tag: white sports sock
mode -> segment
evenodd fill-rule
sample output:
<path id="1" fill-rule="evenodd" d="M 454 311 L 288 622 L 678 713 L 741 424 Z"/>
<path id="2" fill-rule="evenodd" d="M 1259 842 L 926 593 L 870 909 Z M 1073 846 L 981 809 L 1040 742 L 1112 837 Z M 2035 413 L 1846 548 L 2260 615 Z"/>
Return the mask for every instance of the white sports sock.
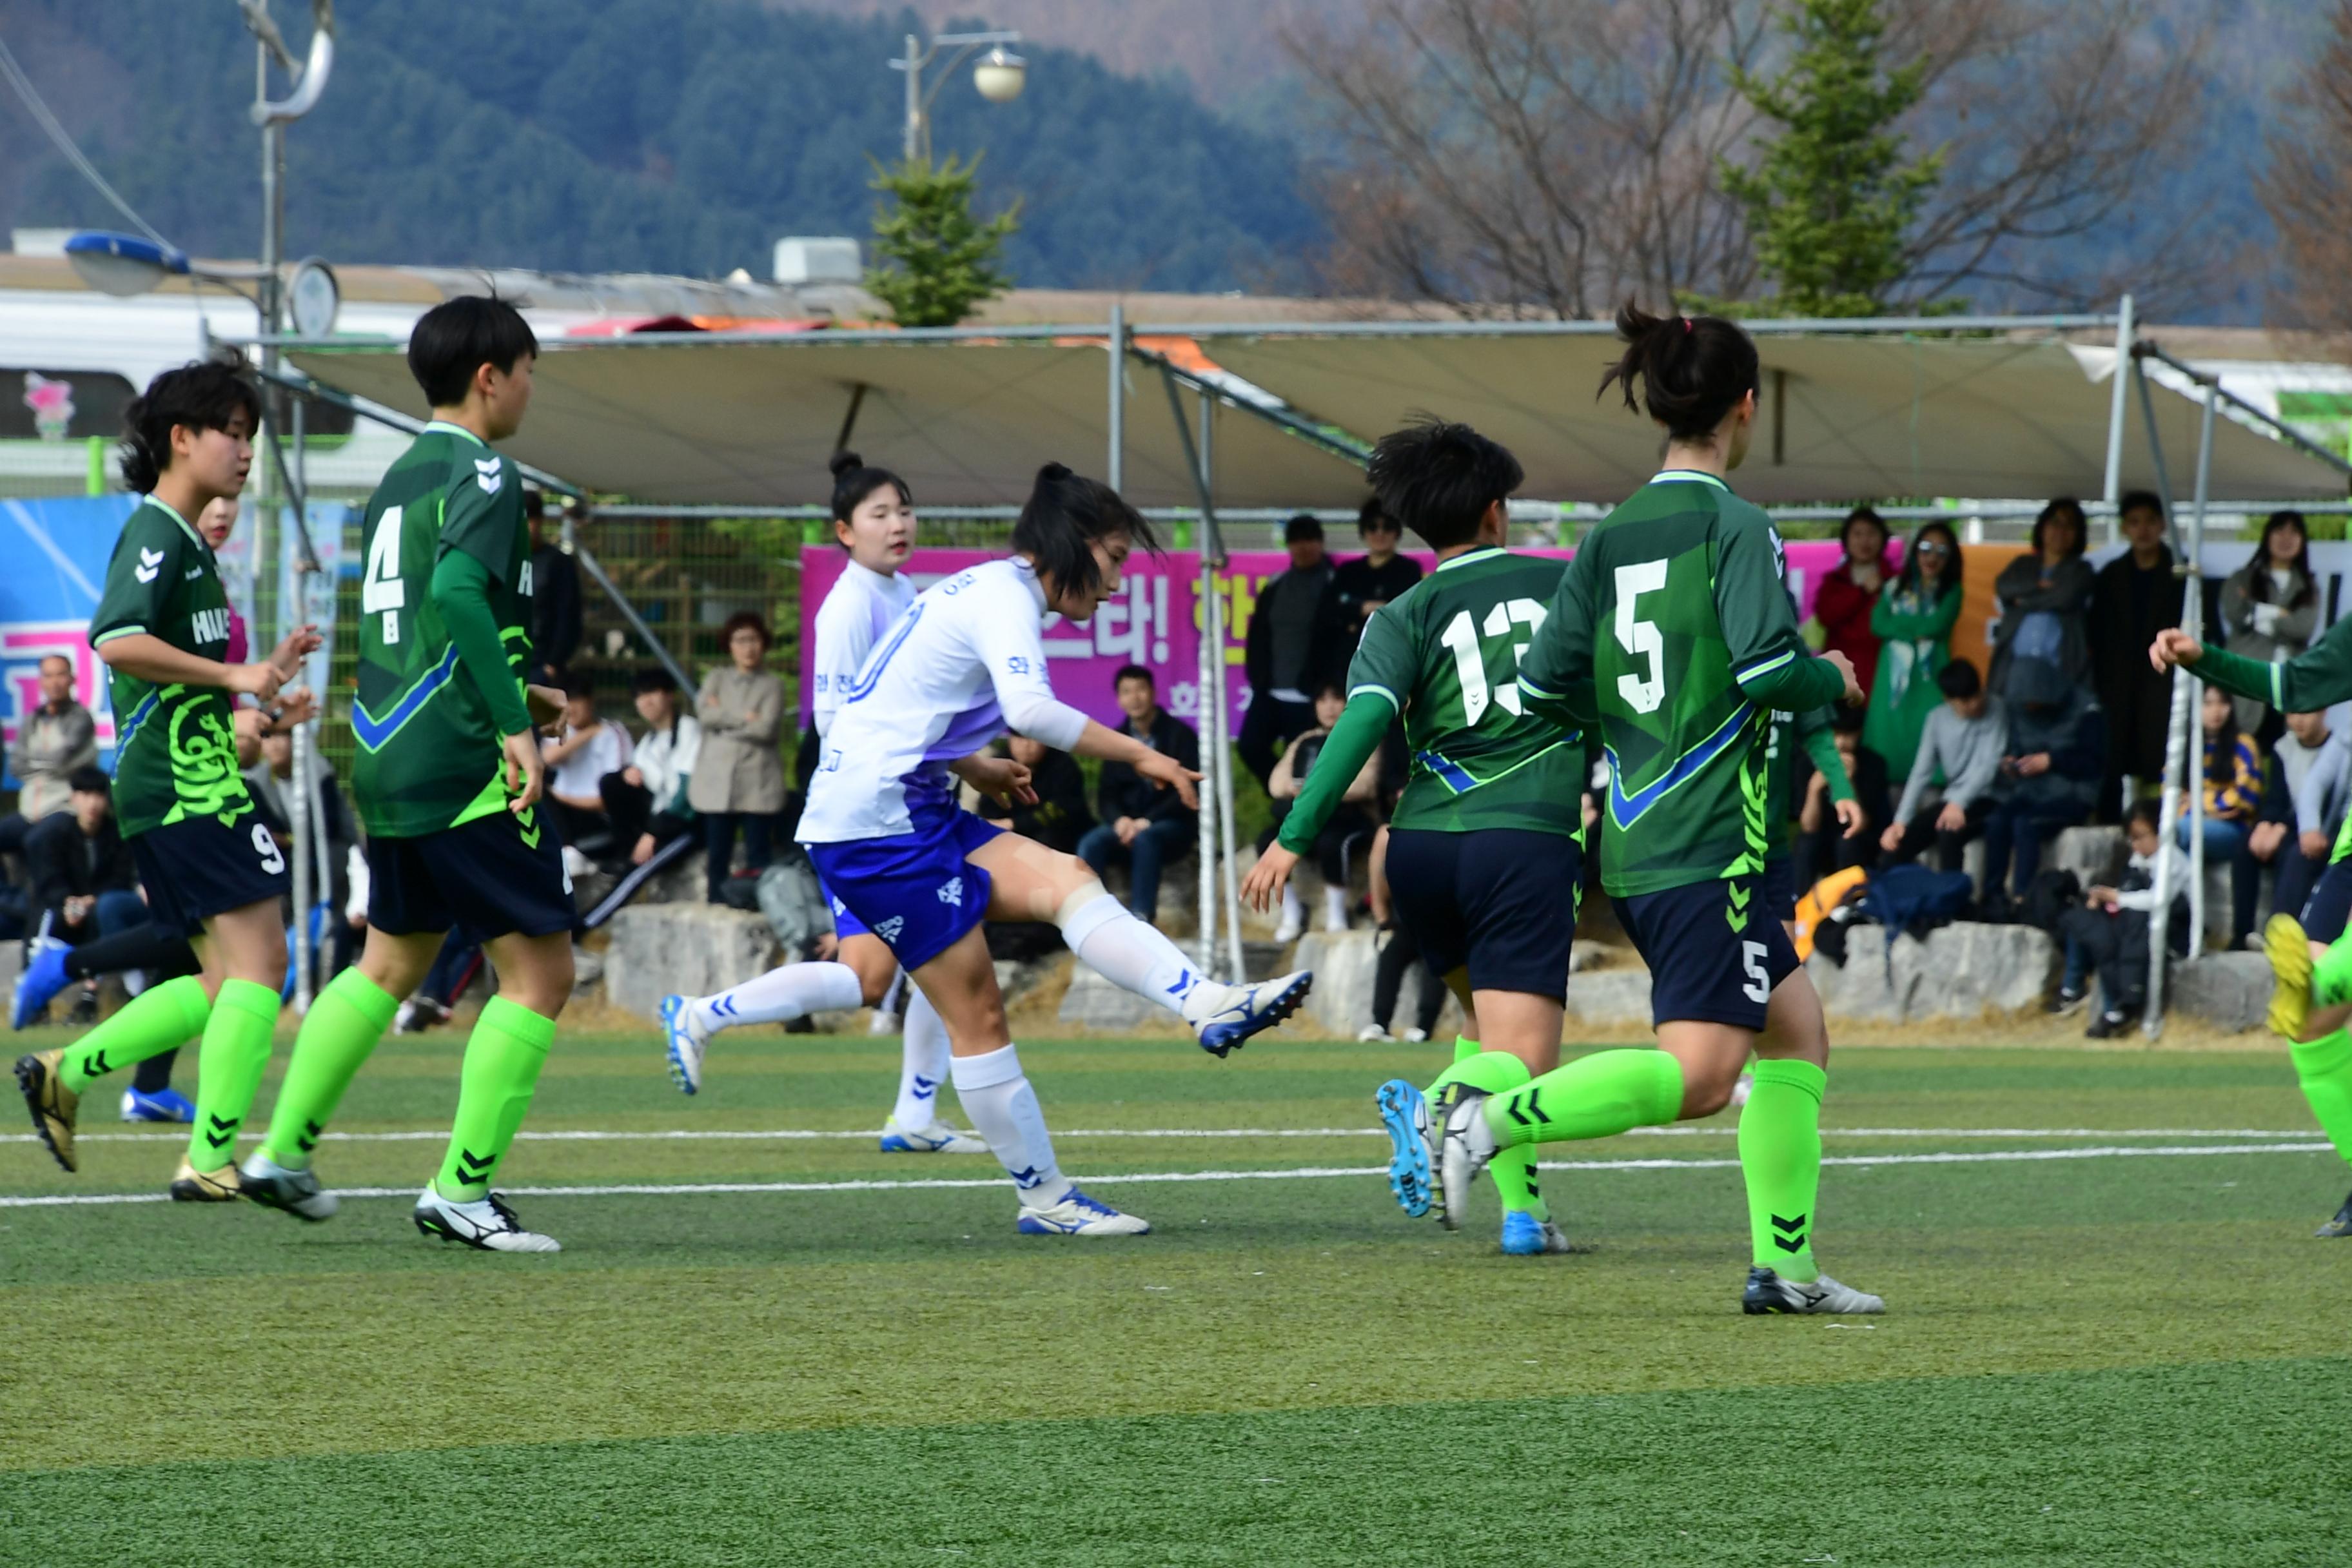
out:
<path id="1" fill-rule="evenodd" d="M 1281 912 L 1278 924 L 1283 930 L 1303 927 L 1305 917 L 1304 906 L 1295 883 L 1286 880 L 1282 889 Z"/>
<path id="2" fill-rule="evenodd" d="M 1326 931 L 1342 931 L 1349 929 L 1349 922 L 1346 889 L 1328 886 L 1323 889 L 1325 926 Z"/>
<path id="3" fill-rule="evenodd" d="M 1079 959 L 1114 984 L 1188 1018 L 1187 1002 L 1197 997 L 1204 1001 L 1222 994 L 1222 988 L 1203 984 L 1203 978 L 1176 945 L 1152 925 L 1136 917 L 1108 893 L 1100 894 L 1056 921 L 1067 944 Z"/>
<path id="4" fill-rule="evenodd" d="M 922 1129 L 938 1121 L 937 1092 L 950 1072 L 950 1043 L 942 1020 L 918 985 L 907 984 L 902 1042 L 902 1074 L 893 1118 L 902 1129 Z"/>
<path id="5" fill-rule="evenodd" d="M 1021 1067 L 1014 1045 L 982 1055 L 952 1058 L 950 1070 L 962 1108 L 1013 1180 L 1024 1205 L 1042 1209 L 1057 1203 L 1075 1186 L 1059 1170 L 1039 1103 Z"/>
<path id="6" fill-rule="evenodd" d="M 740 1025 L 783 1022 L 821 1011 L 854 1009 L 863 1002 L 863 987 L 856 972 L 844 963 L 814 962 L 782 965 L 728 991 L 697 1000 L 692 1005 L 698 1023 L 711 1032 Z"/>

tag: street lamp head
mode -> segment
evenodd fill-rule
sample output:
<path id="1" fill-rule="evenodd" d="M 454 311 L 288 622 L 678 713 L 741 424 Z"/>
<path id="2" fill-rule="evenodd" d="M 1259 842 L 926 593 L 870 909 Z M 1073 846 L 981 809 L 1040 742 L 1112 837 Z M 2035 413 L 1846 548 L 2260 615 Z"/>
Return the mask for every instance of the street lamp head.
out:
<path id="1" fill-rule="evenodd" d="M 980 59 L 973 71 L 974 85 L 983 98 L 993 103 L 1008 102 L 1021 96 L 1025 81 L 1025 60 L 999 45 Z"/>
<path id="2" fill-rule="evenodd" d="M 169 277 L 188 275 L 191 267 L 184 251 L 140 237 L 98 231 L 85 231 L 69 236 L 63 249 L 75 272 L 89 286 L 112 296 L 130 297 L 153 290 Z"/>

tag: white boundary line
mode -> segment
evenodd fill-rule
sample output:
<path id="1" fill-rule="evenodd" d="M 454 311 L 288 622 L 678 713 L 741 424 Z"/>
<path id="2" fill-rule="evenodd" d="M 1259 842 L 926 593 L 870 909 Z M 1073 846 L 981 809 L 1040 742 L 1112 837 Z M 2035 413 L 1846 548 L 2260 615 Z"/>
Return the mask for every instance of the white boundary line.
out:
<path id="1" fill-rule="evenodd" d="M 786 1194 L 997 1188 L 1004 1177 L 969 1179 L 856 1180 L 827 1182 L 646 1184 L 533 1186 L 507 1189 L 509 1196 L 573 1197 Z M 2091 1146 L 2078 1149 L 1842 1156 L 1823 1158 L 1828 1166 L 1967 1164 L 2137 1157 L 2186 1157 L 2287 1152 L 2333 1152 L 2328 1142 L 2305 1142 L 2185 1146 Z M 1305 1167 L 1255 1171 L 1220 1170 L 1087 1176 L 1085 1184 L 1094 1186 L 1383 1176 L 1386 1166 Z M 1643 1159 L 1546 1163 L 1543 1170 L 1593 1172 L 1707 1170 L 1738 1168 L 1737 1159 Z M 0 1196 L 0 1208 L 113 1205 L 168 1202 L 167 1193 Z M 333 1188 L 342 1198 L 414 1198 L 422 1189 L 414 1187 Z"/>
<path id="2" fill-rule="evenodd" d="M 2179 1128 L 1824 1128 L 1821 1130 L 1825 1138 L 1939 1138 L 1967 1140 L 2004 1140 L 2163 1138 L 2298 1139 L 2309 1136 L 2307 1131 L 2246 1128 L 2211 1129 Z M 799 1129 L 740 1130 L 656 1129 L 652 1130 L 526 1130 L 517 1133 L 518 1142 L 726 1142 L 862 1141 L 879 1139 L 881 1129 L 847 1131 Z M 1056 1137 L 1108 1140 L 1275 1139 L 1386 1137 L 1379 1126 L 1295 1129 L 1102 1129 L 1056 1130 Z M 450 1136 L 447 1129 L 328 1131 L 325 1142 L 438 1142 Z M 78 1142 L 184 1143 L 185 1132 L 83 1132 Z M 1676 1126 L 1632 1129 L 1625 1136 L 1683 1137 L 1735 1137 L 1737 1126 Z M 39 1142 L 33 1133 L 0 1135 L 0 1142 L 27 1144 Z M 246 1142 L 257 1142 L 258 1133 L 247 1133 Z"/>

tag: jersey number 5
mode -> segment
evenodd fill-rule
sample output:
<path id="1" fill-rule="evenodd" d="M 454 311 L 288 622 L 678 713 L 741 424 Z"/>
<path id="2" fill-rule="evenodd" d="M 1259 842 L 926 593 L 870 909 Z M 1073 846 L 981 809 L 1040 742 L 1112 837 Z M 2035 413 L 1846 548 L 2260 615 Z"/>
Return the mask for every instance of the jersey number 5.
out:
<path id="1" fill-rule="evenodd" d="M 382 642 L 388 647 L 400 641 L 399 613 L 405 605 L 405 585 L 400 573 L 403 519 L 403 507 L 391 505 L 381 515 L 368 545 L 362 590 L 362 615 L 382 615 Z"/>
<path id="2" fill-rule="evenodd" d="M 1535 599 L 1520 598 L 1494 604 L 1479 625 L 1467 609 L 1457 613 L 1447 624 L 1439 640 L 1453 654 L 1463 699 L 1465 726 L 1475 726 L 1491 705 L 1516 718 L 1523 712 L 1516 675 L 1517 665 L 1548 615 L 1547 606 Z M 1527 628 L 1525 639 L 1513 642 L 1511 670 L 1503 674 L 1498 685 L 1490 686 L 1481 647 L 1481 632 L 1486 640 L 1507 637 L 1515 625 Z"/>
<path id="3" fill-rule="evenodd" d="M 1615 572 L 1614 636 L 1628 655 L 1645 660 L 1649 671 L 1645 678 L 1628 673 L 1618 677 L 1618 693 L 1636 713 L 1653 712 L 1664 702 L 1663 638 L 1655 623 L 1636 617 L 1636 603 L 1640 595 L 1664 588 L 1669 564 L 1663 559 L 1621 565 Z"/>

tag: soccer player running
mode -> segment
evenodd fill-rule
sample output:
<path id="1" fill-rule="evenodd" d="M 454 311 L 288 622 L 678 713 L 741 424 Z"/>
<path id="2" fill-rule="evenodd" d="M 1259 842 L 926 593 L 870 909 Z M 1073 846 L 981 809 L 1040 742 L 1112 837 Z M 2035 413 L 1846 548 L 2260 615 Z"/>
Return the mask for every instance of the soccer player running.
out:
<path id="1" fill-rule="evenodd" d="M 37 1132 L 64 1169 L 78 1170 L 74 1137 L 79 1098 L 99 1079 L 200 1037 L 198 1098 L 188 1152 L 169 1186 L 175 1201 L 233 1202 L 239 1194 L 233 1144 L 255 1097 L 269 1055 L 288 955 L 278 901 L 289 884 L 287 861 L 257 816 L 237 765 L 236 726 L 275 727 L 308 718 L 310 693 L 292 688 L 279 708 L 241 719 L 231 712 L 235 693 L 269 704 L 320 640 L 312 626 L 291 632 L 264 663 L 226 665 L 231 620 L 215 556 L 193 522 L 211 501 L 240 493 L 251 463 L 260 401 L 251 384 L 228 365 L 213 361 L 161 373 L 126 411 L 122 464 L 126 483 L 143 497 L 120 533 L 89 635 L 111 676 L 111 705 L 119 724 L 113 802 L 156 924 L 190 934 L 203 970 L 151 987 L 71 1047 L 24 1056 L 14 1067 Z"/>
<path id="2" fill-rule="evenodd" d="M 2344 1161 L 2352 1165 L 2352 938 L 2347 935 L 2347 917 L 2352 917 L 2352 820 L 2336 837 L 2330 861 L 2300 911 L 2279 911 L 2264 926 L 2264 948 L 2275 978 L 2267 1022 L 2287 1043 L 2301 1089 L 2315 1118 Z M 2204 646 L 2177 627 L 2159 631 L 2149 651 L 2158 671 L 2183 665 L 2209 686 L 2290 712 L 2315 711 L 2352 698 L 2352 618 L 2340 619 L 2306 652 L 2278 665 Z M 2352 1238 L 2352 1194 L 2315 1235 L 2321 1238 Z"/>
<path id="3" fill-rule="evenodd" d="M 501 300 L 467 296 L 447 300 L 419 318 L 408 340 L 407 359 L 434 417 L 379 483 L 364 514 L 357 692 L 352 717 L 358 749 L 353 790 L 368 836 L 369 927 L 362 957 L 320 991 L 299 1032 L 262 1147 L 245 1163 L 244 1190 L 258 1202 L 317 1222 L 338 1206 L 311 1168 L 312 1152 L 346 1089 L 454 927 L 488 949 L 499 980 L 465 1048 L 455 1124 L 443 1163 L 413 1208 L 421 1233 L 490 1251 L 555 1252 L 557 1240 L 525 1229 L 490 1184 L 526 1114 L 574 977 L 570 936 L 573 909 L 555 828 L 537 810 L 546 776 L 534 724 L 561 711 L 558 693 L 527 689 L 519 672 L 530 668 L 530 540 L 520 474 L 493 447 L 519 430 L 530 398 L 537 340 L 519 312 Z"/>
<path id="4" fill-rule="evenodd" d="M 1544 623 L 1565 563 L 1507 552 L 1507 500 L 1524 476 L 1511 453 L 1465 426 L 1428 421 L 1382 437 L 1366 470 L 1381 507 L 1437 552 L 1437 569 L 1370 617 L 1348 675 L 1349 702 L 1278 835 L 1249 873 L 1242 895 L 1259 910 L 1269 909 L 1353 779 L 1401 715 L 1412 765 L 1391 828 L 1386 866 L 1398 921 L 1464 1005 L 1467 1017 L 1454 1065 L 1424 1093 L 1402 1079 L 1383 1085 L 1375 1098 L 1395 1145 L 1391 1187 L 1409 1215 L 1432 1208 L 1428 1098 L 1505 1093 L 1557 1067 L 1582 858 L 1580 736 L 1526 711 L 1517 685 L 1519 657 Z M 1531 1147 L 1500 1152 L 1487 1165 L 1504 1202 L 1501 1250 L 1517 1256 L 1570 1250 L 1538 1191 Z M 1460 1228 L 1464 1193 L 1449 1192 L 1440 1217 L 1448 1229 Z"/>
<path id="5" fill-rule="evenodd" d="M 835 538 L 849 554 L 848 563 L 817 611 L 814 630 L 813 721 L 820 740 L 826 735 L 867 655 L 916 598 L 914 584 L 901 570 L 913 548 L 917 521 L 910 489 L 899 476 L 843 450 L 830 463 L 835 480 L 831 509 Z M 782 965 L 727 991 L 706 996 L 667 995 L 659 1006 L 673 1080 L 688 1095 L 698 1091 L 706 1049 L 712 1035 L 737 1026 L 784 1022 L 821 1011 L 879 1005 L 899 971 L 890 949 L 828 893 L 838 945 L 831 960 Z M 917 987 L 905 1006 L 899 1094 L 879 1140 L 882 1152 L 985 1153 L 982 1141 L 939 1121 L 936 1097 L 949 1072 L 950 1041 L 937 1011 Z"/>
<path id="6" fill-rule="evenodd" d="M 1767 731 L 1773 710 L 1800 712 L 1861 695 L 1843 656 L 1809 654 L 1785 589 L 1781 544 L 1767 515 L 1732 494 L 1724 477 L 1746 456 L 1757 408 L 1758 353 L 1745 332 L 1721 318 L 1652 317 L 1629 303 L 1616 320 L 1627 350 L 1603 379 L 1666 430 L 1664 469 L 1603 520 L 1581 543 L 1521 668 L 1520 689 L 1534 708 L 1568 719 L 1597 711 L 1611 772 L 1603 818 L 1603 885 L 1651 973 L 1658 1048 L 1597 1051 L 1506 1094 L 1463 1093 L 1446 1117 L 1440 1172 L 1448 1204 L 1501 1149 L 1610 1135 L 1721 1110 L 1751 1050 L 1759 1057 L 1738 1140 L 1748 1198 L 1753 1258 L 1741 1305 L 1747 1313 L 1880 1312 L 1884 1302 L 1820 1273 L 1813 1241 L 1828 1044 L 1820 1002 L 1783 927 L 1760 896 L 1772 842 Z"/>
<path id="7" fill-rule="evenodd" d="M 1052 694 L 1041 630 L 1049 611 L 1083 623 L 1118 589 L 1121 564 L 1134 546 L 1155 547 L 1146 521 L 1109 488 L 1052 463 L 1042 468 L 1012 536 L 1013 557 L 965 570 L 921 594 L 873 651 L 842 700 L 808 790 L 798 834 L 831 895 L 889 949 L 943 1017 L 951 1045 L 950 1074 L 962 1107 L 1016 1184 L 1021 1233 L 1095 1236 L 1146 1233 L 1149 1224 L 1087 1196 L 1059 1170 L 1040 1108 L 1011 1040 L 982 921 L 1054 921 L 1075 955 L 1109 981 L 1181 1016 L 1204 1049 L 1221 1057 L 1293 1012 L 1312 982 L 1304 972 L 1254 984 L 1223 985 L 1199 973 L 1167 937 L 1126 910 L 1083 861 L 998 828 L 957 805 L 950 771 L 986 794 L 1031 799 L 1025 765 L 974 753 L 1006 728 L 1077 755 L 1119 761 L 1196 806 L 1193 771 L 1063 704 Z"/>

